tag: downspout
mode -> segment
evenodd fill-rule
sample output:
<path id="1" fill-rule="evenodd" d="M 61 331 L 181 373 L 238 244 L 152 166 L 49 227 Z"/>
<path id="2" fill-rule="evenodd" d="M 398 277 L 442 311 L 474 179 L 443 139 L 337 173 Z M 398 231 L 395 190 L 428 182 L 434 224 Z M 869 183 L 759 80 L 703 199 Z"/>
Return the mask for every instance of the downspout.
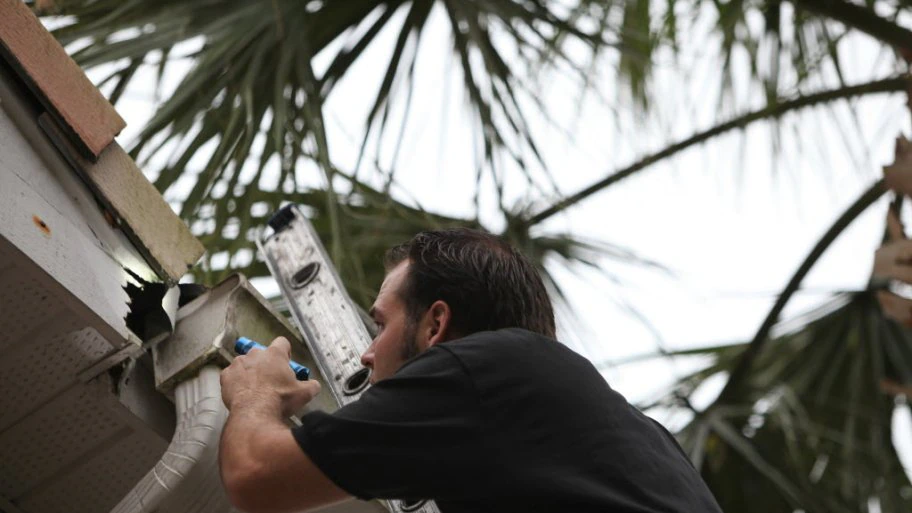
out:
<path id="1" fill-rule="evenodd" d="M 198 375 L 177 384 L 174 391 L 177 419 L 177 424 L 172 441 L 160 460 L 113 509 L 111 513 L 159 513 L 226 512 L 232 510 L 221 484 L 217 464 L 219 439 L 228 413 L 221 399 L 219 376 L 220 370 L 217 365 L 208 365 L 201 368 Z"/>

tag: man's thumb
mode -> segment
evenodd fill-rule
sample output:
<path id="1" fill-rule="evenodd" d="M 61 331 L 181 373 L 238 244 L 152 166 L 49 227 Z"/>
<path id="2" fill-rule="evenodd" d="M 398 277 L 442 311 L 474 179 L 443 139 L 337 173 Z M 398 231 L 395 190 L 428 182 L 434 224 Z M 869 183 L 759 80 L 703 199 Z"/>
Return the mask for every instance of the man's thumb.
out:
<path id="1" fill-rule="evenodd" d="M 273 340 L 269 347 L 270 348 L 274 348 L 282 353 L 287 359 L 291 359 L 291 346 L 289 341 L 284 337 L 278 337 Z"/>

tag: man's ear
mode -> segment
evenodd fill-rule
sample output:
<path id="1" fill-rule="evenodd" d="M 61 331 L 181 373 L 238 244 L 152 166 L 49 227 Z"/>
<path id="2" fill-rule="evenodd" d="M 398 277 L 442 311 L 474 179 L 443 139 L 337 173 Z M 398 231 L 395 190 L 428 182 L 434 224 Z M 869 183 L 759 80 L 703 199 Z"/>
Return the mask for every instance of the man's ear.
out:
<path id="1" fill-rule="evenodd" d="M 454 338 L 451 327 L 452 319 L 452 312 L 448 304 L 444 301 L 438 300 L 431 304 L 425 314 L 420 333 L 425 350 L 437 344 Z"/>

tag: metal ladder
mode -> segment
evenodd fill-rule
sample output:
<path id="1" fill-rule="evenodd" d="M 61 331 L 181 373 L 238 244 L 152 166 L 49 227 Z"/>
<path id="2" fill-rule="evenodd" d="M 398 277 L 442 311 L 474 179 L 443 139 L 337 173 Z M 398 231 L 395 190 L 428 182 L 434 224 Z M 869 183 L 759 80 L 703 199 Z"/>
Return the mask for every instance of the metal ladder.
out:
<path id="1" fill-rule="evenodd" d="M 271 273 L 276 280 L 307 345 L 323 376 L 330 391 L 340 406 L 356 401 L 369 385 L 370 370 L 360 365 L 360 356 L 369 346 L 371 339 L 361 314 L 349 297 L 325 250 L 308 219 L 297 206 L 287 205 L 275 213 L 268 223 L 268 227 L 256 240 Z M 440 513 L 433 501 L 410 501 L 392 500 L 384 503 L 392 513 L 407 512 Z"/>

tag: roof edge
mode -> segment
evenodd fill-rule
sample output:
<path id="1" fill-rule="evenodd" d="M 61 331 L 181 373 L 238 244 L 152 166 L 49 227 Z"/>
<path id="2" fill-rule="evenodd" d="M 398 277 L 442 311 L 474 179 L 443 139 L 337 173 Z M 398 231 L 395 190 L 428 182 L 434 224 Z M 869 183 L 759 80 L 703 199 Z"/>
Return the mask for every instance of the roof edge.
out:
<path id="1" fill-rule="evenodd" d="M 14 71 L 63 128 L 66 136 L 79 151 L 82 156 L 94 162 L 127 124 L 65 50 L 22 0 L 0 0 L 0 57 L 10 64 Z"/>
<path id="2" fill-rule="evenodd" d="M 80 156 L 52 117 L 45 113 L 38 117 L 38 124 L 56 147 L 85 181 L 95 196 L 114 217 L 114 221 L 125 233 L 155 272 L 169 285 L 174 285 L 194 266 L 204 252 L 203 244 L 193 235 L 188 227 L 172 209 L 155 187 L 145 176 L 127 152 L 116 142 L 111 143 L 101 154 L 95 163 Z"/>

